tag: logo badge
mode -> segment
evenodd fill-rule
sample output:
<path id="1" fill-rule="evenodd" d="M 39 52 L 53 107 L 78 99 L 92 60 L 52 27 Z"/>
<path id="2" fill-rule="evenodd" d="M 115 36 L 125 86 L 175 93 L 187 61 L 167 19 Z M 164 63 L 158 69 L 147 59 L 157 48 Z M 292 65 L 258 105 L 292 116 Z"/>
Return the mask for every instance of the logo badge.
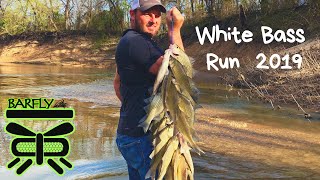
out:
<path id="1" fill-rule="evenodd" d="M 72 120 L 74 117 L 74 110 L 71 108 L 52 108 L 48 107 L 45 109 L 38 108 L 32 109 L 28 108 L 16 109 L 9 107 L 5 112 L 6 119 L 10 122 L 5 127 L 5 132 L 13 136 L 10 144 L 10 148 L 13 159 L 7 164 L 7 168 L 10 169 L 17 168 L 16 171 L 17 175 L 22 175 L 31 165 L 35 164 L 39 166 L 46 164 L 50 166 L 54 172 L 62 176 L 65 172 L 63 168 L 72 169 L 73 167 L 72 163 L 66 158 L 70 152 L 70 144 L 66 136 L 71 134 L 76 130 L 73 124 L 69 122 L 63 122 L 43 132 L 36 132 L 14 121 L 19 120 Z"/>

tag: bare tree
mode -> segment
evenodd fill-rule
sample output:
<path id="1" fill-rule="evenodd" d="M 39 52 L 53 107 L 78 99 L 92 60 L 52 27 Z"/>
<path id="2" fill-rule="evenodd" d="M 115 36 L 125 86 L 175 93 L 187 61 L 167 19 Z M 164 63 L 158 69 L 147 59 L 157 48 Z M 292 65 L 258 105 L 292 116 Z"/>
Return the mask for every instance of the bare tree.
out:
<path id="1" fill-rule="evenodd" d="M 242 28 L 246 27 L 246 16 L 242 5 L 240 5 L 239 8 L 240 12 L 239 10 L 239 15 L 241 26 Z"/>
<path id="2" fill-rule="evenodd" d="M 61 0 L 61 1 L 64 5 L 64 9 L 65 21 L 65 29 L 68 30 L 70 29 L 70 0 L 64 0 L 66 1 Z"/>
<path id="3" fill-rule="evenodd" d="M 2 18 L 4 11 L 3 7 L 2 6 L 2 0 L 0 0 L 0 18 Z"/>
<path id="4" fill-rule="evenodd" d="M 192 18 L 194 14 L 194 0 L 190 0 L 191 10 L 192 14 Z"/>
<path id="5" fill-rule="evenodd" d="M 51 12 L 51 16 L 50 14 L 49 17 L 50 21 L 53 26 L 56 32 L 57 30 L 58 32 L 58 29 L 53 19 L 54 14 L 53 3 L 52 5 L 52 0 L 49 0 Z"/>
<path id="6" fill-rule="evenodd" d="M 66 0 L 65 11 L 65 26 L 66 30 L 69 30 L 70 29 L 70 25 L 69 21 L 70 17 L 70 0 Z"/>

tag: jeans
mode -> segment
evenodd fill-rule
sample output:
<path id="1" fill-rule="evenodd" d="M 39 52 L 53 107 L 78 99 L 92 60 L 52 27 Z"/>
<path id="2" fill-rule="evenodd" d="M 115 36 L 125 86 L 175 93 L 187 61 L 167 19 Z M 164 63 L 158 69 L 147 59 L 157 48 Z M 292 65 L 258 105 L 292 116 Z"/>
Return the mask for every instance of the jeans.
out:
<path id="1" fill-rule="evenodd" d="M 132 180 L 145 180 L 145 176 L 148 171 L 150 167 L 151 160 L 149 157 L 153 149 L 153 146 L 150 137 L 148 135 L 140 137 L 133 137 L 125 135 L 117 134 L 116 142 L 119 150 L 126 161 L 128 167 L 129 179 Z"/>

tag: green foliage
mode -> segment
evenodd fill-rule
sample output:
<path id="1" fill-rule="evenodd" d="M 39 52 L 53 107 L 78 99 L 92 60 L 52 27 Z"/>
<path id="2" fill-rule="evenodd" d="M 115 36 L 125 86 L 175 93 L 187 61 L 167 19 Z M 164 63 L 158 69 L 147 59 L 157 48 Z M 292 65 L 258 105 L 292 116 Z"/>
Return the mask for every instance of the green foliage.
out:
<path id="1" fill-rule="evenodd" d="M 60 13 L 57 11 L 55 12 L 53 12 L 53 20 L 58 28 L 59 29 L 64 29 L 65 27 L 65 19 L 64 15 Z"/>
<path id="2" fill-rule="evenodd" d="M 0 35 L 2 31 L 3 33 L 4 25 L 5 25 L 4 22 L 3 18 L 1 16 L 0 21 Z"/>
<path id="3" fill-rule="evenodd" d="M 92 22 L 89 27 L 89 30 L 104 34 L 104 33 L 111 34 L 116 34 L 123 31 L 123 23 L 124 25 L 123 18 L 123 13 L 119 8 L 118 10 L 104 11 L 101 12 L 97 14 L 93 17 Z"/>
<path id="4" fill-rule="evenodd" d="M 49 17 L 58 17 L 60 5 L 58 0 L 51 0 L 52 6 L 48 5 L 47 0 L 28 0 L 24 1 L 12 0 L 12 3 L 7 7 L 3 13 L 2 27 L 2 31 L 11 35 L 18 34 L 28 31 L 51 31 L 55 30 L 53 24 L 55 24 L 54 20 L 58 20 L 53 18 L 53 23 Z"/>
<path id="5" fill-rule="evenodd" d="M 129 12 L 130 6 L 128 0 L 94 0 L 90 1 L 74 0 L 70 4 L 69 11 L 70 11 L 68 19 L 65 16 L 66 7 L 61 0 L 9 0 L 10 4 L 4 10 L 0 15 L 0 34 L 6 33 L 11 34 L 17 34 L 29 31 L 35 32 L 52 31 L 58 31 L 65 30 L 66 24 L 70 24 L 70 30 L 79 30 L 89 32 L 93 32 L 101 35 L 114 35 L 119 34 L 129 25 Z M 312 29 L 318 29 L 318 25 L 314 25 L 313 21 L 320 17 L 320 0 L 308 0 L 306 6 L 298 7 L 298 0 L 198 0 L 179 0 L 174 2 L 166 0 L 162 0 L 163 5 L 175 4 L 184 15 L 187 23 L 194 24 L 199 22 L 202 27 L 201 20 L 206 16 L 218 19 L 223 19 L 231 23 L 239 17 L 239 4 L 243 5 L 246 15 L 254 13 L 254 18 L 248 19 L 248 23 L 260 21 L 263 24 L 275 23 L 279 22 L 276 27 L 289 24 L 302 25 L 307 24 Z M 287 11 L 289 22 L 285 21 L 281 11 Z M 307 8 L 308 10 L 303 12 L 306 14 L 296 13 L 296 9 Z M 2 0 L 2 6 L 5 6 Z M 235 17 L 231 19 L 227 17 Z M 270 16 L 274 18 L 267 18 Z"/>
<path id="6" fill-rule="evenodd" d="M 31 22 L 30 18 L 26 18 L 23 14 L 16 11 L 8 11 L 4 14 L 3 19 L 3 31 L 11 35 L 23 33 L 27 28 L 28 24 Z"/>

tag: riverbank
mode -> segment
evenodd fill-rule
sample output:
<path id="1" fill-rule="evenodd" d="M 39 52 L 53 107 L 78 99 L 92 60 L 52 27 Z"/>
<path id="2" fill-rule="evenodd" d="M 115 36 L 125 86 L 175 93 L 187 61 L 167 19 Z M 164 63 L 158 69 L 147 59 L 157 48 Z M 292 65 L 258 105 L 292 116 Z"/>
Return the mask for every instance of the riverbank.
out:
<path id="1" fill-rule="evenodd" d="M 308 118 L 310 112 L 306 109 L 310 109 L 313 111 L 319 111 L 320 107 L 320 59 L 320 38 L 316 38 L 299 45 L 288 48 L 276 50 L 274 49 L 267 53 L 266 52 L 266 57 L 271 57 L 278 54 L 283 57 L 293 57 L 297 55 L 301 55 L 301 69 L 293 62 L 288 63 L 292 66 L 292 69 L 283 69 L 279 68 L 275 69 L 257 69 L 258 60 L 247 60 L 246 66 L 236 70 L 230 71 L 230 73 L 223 75 L 223 79 L 229 84 L 237 88 L 246 89 L 246 90 L 239 92 L 239 96 L 249 99 L 255 98 L 271 105 L 273 109 L 279 109 L 284 106 L 293 105 L 296 107 Z M 284 58 L 282 58 L 281 65 L 285 65 Z M 269 59 L 266 60 L 265 65 L 269 65 Z M 275 63 L 276 59 L 273 59 L 273 63 Z"/>
<path id="2" fill-rule="evenodd" d="M 319 155 L 320 141 L 320 135 L 318 130 L 312 128 L 320 125 L 318 121 L 310 123 L 301 121 L 301 125 L 306 126 L 306 131 L 293 127 L 285 127 L 275 123 L 267 123 L 263 124 L 255 122 L 255 120 L 248 117 L 241 120 L 235 120 L 234 116 L 232 112 L 217 108 L 211 108 L 205 105 L 204 108 L 197 110 L 197 122 L 195 128 L 201 141 L 200 145 L 206 152 L 215 153 L 222 156 L 232 157 L 237 165 L 231 167 L 225 166 L 216 169 L 217 173 L 239 171 L 238 178 L 245 173 L 247 178 L 303 178 L 320 178 L 320 159 Z M 193 157 L 198 157 L 195 153 Z M 219 161 L 214 164 L 219 164 Z"/>
<path id="3" fill-rule="evenodd" d="M 186 53 L 195 59 L 194 67 L 201 75 L 196 77 L 199 81 L 206 82 L 216 82 L 226 84 L 232 87 L 239 88 L 239 96 L 249 99 L 259 99 L 263 102 L 270 104 L 275 110 L 287 106 L 300 106 L 302 113 L 309 117 L 310 112 L 304 109 L 310 109 L 317 112 L 320 107 L 320 72 L 320 40 L 316 38 L 309 40 L 302 44 L 290 47 L 286 47 L 280 44 L 270 47 L 258 42 L 254 42 L 254 44 L 242 44 L 238 45 L 232 42 L 223 42 L 215 44 L 207 44 L 201 45 L 195 40 L 191 40 L 195 37 L 186 38 Z M 94 67 L 103 68 L 114 71 L 115 67 L 115 52 L 118 38 L 100 39 L 95 39 L 94 37 L 82 35 L 72 35 L 63 37 L 50 37 L 49 40 L 37 40 L 36 38 L 14 39 L 0 43 L 0 62 L 20 64 L 35 64 L 65 66 L 86 67 Z M 273 54 L 279 54 L 283 56 L 286 54 L 301 54 L 303 58 L 302 65 L 302 69 L 294 68 L 290 70 L 277 69 L 263 70 L 256 67 L 257 63 L 256 56 L 258 52 L 264 52 L 268 58 Z M 240 59 L 242 66 L 237 69 L 226 69 L 217 71 L 211 70 L 207 71 L 206 56 L 207 53 L 215 53 L 220 57 L 227 57 L 231 55 Z"/>
<path id="4" fill-rule="evenodd" d="M 115 67 L 115 59 L 114 57 L 116 45 L 118 40 L 115 38 L 110 38 L 106 41 L 98 40 L 91 36 L 77 35 L 68 35 L 70 36 L 60 37 L 56 36 L 52 37 L 44 37 L 50 40 L 44 40 L 30 37 L 25 40 L 17 38 L 0 44 L 0 62 L 4 63 L 27 64 L 50 65 L 85 67 L 94 67 L 111 69 Z"/>

